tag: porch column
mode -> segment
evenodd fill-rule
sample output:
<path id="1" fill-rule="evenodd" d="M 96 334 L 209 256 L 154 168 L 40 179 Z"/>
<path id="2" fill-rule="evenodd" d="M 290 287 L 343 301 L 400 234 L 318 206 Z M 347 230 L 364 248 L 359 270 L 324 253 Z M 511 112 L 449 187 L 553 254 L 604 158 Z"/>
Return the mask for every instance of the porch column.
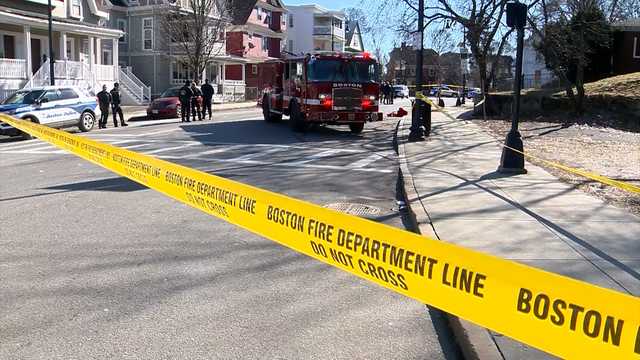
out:
<path id="1" fill-rule="evenodd" d="M 24 43 L 26 66 L 26 72 L 28 81 L 31 81 L 33 76 L 32 69 L 32 59 L 31 38 L 31 34 L 30 27 L 25 25 L 23 29 L 25 45 Z"/>
<path id="2" fill-rule="evenodd" d="M 226 63 L 223 63 L 222 68 L 222 86 L 221 84 L 222 93 L 221 102 L 224 103 L 225 101 L 225 83 L 224 85 L 226 78 Z"/>
<path id="3" fill-rule="evenodd" d="M 95 56 L 95 41 L 94 43 L 95 38 L 90 36 L 88 37 L 89 41 L 89 67 L 92 72 L 94 72 Z"/>
<path id="4" fill-rule="evenodd" d="M 65 32 L 61 32 L 60 35 L 60 50 L 59 59 L 62 60 L 68 60 L 67 55 L 67 33 Z"/>
<path id="5" fill-rule="evenodd" d="M 118 45 L 119 39 L 115 38 L 113 39 L 112 40 L 112 62 L 114 70 L 114 81 L 119 81 L 119 49 Z"/>
<path id="6" fill-rule="evenodd" d="M 97 38 L 95 39 L 96 43 L 96 59 L 95 63 L 99 65 L 102 64 L 102 45 L 101 38 Z"/>
<path id="7" fill-rule="evenodd" d="M 242 66 L 242 75 L 241 79 L 244 83 L 246 79 L 245 80 L 246 75 L 245 74 L 246 68 L 246 64 L 243 63 Z"/>

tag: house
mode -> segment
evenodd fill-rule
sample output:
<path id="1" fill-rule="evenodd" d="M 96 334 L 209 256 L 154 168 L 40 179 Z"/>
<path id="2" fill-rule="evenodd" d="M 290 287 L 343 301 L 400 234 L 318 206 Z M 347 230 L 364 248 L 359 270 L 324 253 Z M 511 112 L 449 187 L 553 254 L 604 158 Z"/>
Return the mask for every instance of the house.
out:
<path id="1" fill-rule="evenodd" d="M 54 59 L 54 77 L 56 84 L 73 85 L 95 91 L 104 84 L 111 86 L 113 82 L 118 80 L 118 41 L 124 32 L 108 27 L 109 13 L 105 10 L 103 1 L 93 0 L 52 0 L 53 54 L 49 53 L 48 18 L 49 11 L 47 0 L 3 0 L 0 4 L 0 100 L 19 89 L 50 84 L 49 60 Z"/>
<path id="2" fill-rule="evenodd" d="M 303 54 L 315 51 L 344 51 L 345 47 L 345 14 L 341 11 L 328 10 L 317 5 L 301 5 L 297 6 L 286 6 L 289 12 L 288 31 L 288 41 L 286 49 L 288 52 L 296 54 Z"/>
<path id="3" fill-rule="evenodd" d="M 281 0 L 254 0 L 250 1 L 236 1 L 232 9 L 231 22 L 226 31 L 226 50 L 228 55 L 243 62 L 241 64 L 227 65 L 225 69 L 225 79 L 231 80 L 242 81 L 246 84 L 246 98 L 255 99 L 265 87 L 272 85 L 270 81 L 274 69 L 272 61 L 281 57 L 281 52 L 286 36 L 286 26 L 287 12 Z"/>
<path id="4" fill-rule="evenodd" d="M 613 31 L 613 47 L 612 62 L 614 75 L 618 75 L 640 71 L 640 18 L 637 18 L 615 23 L 612 25 Z"/>
<path id="5" fill-rule="evenodd" d="M 413 46 L 403 42 L 400 46 L 393 48 L 389 54 L 389 60 L 387 64 L 386 80 L 399 84 L 403 84 L 414 87 L 417 70 L 417 49 Z M 430 84 L 438 82 L 440 75 L 440 68 L 438 64 L 438 54 L 432 49 L 424 49 L 423 56 L 423 64 L 422 71 L 424 84 Z"/>
<path id="6" fill-rule="evenodd" d="M 350 52 L 364 52 L 365 50 L 361 34 L 359 23 L 356 21 L 351 21 L 346 23 L 346 34 L 345 51 Z"/>
<path id="7" fill-rule="evenodd" d="M 535 38 L 531 37 L 525 40 L 523 50 L 523 66 L 522 71 L 523 81 L 522 88 L 540 88 L 554 81 L 555 79 L 553 72 L 546 67 L 543 55 L 538 52 L 534 46 Z"/>
<path id="8" fill-rule="evenodd" d="M 243 80 L 225 80 L 225 67 L 229 65 L 241 65 L 246 63 L 245 59 L 227 55 L 224 38 L 225 34 L 221 34 L 220 41 L 215 43 L 212 53 L 202 74 L 192 74 L 185 62 L 187 56 L 180 41 L 171 37 L 163 26 L 163 21 L 167 19 L 168 14 L 187 14 L 191 12 L 189 0 L 104 0 L 110 2 L 111 26 L 123 31 L 126 35 L 119 40 L 119 63 L 124 73 L 131 76 L 138 85 L 149 84 L 151 97 L 155 97 L 168 88 L 182 85 L 187 81 L 210 79 L 216 91 L 214 102 L 243 100 L 245 95 L 245 84 Z M 214 8 L 210 15 L 213 22 L 221 21 L 223 33 L 227 22 L 225 15 L 228 9 Z"/>

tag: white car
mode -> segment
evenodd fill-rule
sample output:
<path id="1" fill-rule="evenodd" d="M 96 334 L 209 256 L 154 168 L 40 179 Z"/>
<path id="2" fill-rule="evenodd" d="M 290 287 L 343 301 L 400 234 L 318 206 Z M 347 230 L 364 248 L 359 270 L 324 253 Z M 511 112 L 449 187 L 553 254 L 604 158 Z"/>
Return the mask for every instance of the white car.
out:
<path id="1" fill-rule="evenodd" d="M 404 98 L 408 98 L 409 96 L 409 90 L 407 86 L 405 85 L 395 85 L 393 86 L 394 92 L 394 96 L 397 97 Z"/>
<path id="2" fill-rule="evenodd" d="M 87 132 L 93 128 L 96 122 L 97 101 L 96 97 L 78 88 L 70 86 L 48 86 L 29 89 L 19 90 L 0 104 L 0 112 L 17 118 L 24 119 L 54 128 L 79 127 L 81 131 Z M 0 122 L 0 135 L 21 135 L 28 140 L 31 136 L 20 131 L 5 123 Z"/>

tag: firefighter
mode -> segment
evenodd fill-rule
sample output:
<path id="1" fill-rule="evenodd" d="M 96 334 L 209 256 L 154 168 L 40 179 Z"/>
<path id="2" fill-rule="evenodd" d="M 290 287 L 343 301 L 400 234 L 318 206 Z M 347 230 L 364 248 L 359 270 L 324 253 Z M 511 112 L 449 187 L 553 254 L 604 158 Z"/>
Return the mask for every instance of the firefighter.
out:
<path id="1" fill-rule="evenodd" d="M 206 115 L 208 111 L 209 120 L 212 120 L 212 98 L 214 94 L 214 90 L 208 79 L 206 79 L 204 84 L 201 88 L 202 93 L 203 97 L 203 107 L 202 111 L 203 119 Z"/>
<path id="2" fill-rule="evenodd" d="M 119 85 L 116 81 L 113 88 L 110 92 L 111 98 L 111 105 L 113 116 L 114 127 L 118 127 L 117 119 L 117 115 L 121 116 L 120 117 L 120 123 L 122 127 L 129 126 L 125 122 L 122 110 L 120 104 L 121 104 L 121 100 L 119 88 Z"/>
<path id="3" fill-rule="evenodd" d="M 184 87 L 180 88 L 179 97 L 181 109 L 181 122 L 190 122 L 190 112 L 191 100 L 193 93 L 189 85 L 190 85 L 189 81 L 185 81 Z"/>
<path id="4" fill-rule="evenodd" d="M 99 128 L 102 129 L 106 128 L 107 123 L 109 115 L 109 108 L 112 100 L 110 94 L 107 90 L 107 86 L 103 84 L 102 90 L 96 95 L 98 100 L 99 106 L 101 113 L 99 124 Z"/>
<path id="5" fill-rule="evenodd" d="M 191 90 L 193 95 L 191 99 L 191 103 L 193 119 L 194 123 L 196 120 L 196 114 L 199 121 L 202 121 L 202 113 L 199 100 L 200 100 L 202 96 L 202 92 L 198 88 L 195 81 L 191 83 Z"/>

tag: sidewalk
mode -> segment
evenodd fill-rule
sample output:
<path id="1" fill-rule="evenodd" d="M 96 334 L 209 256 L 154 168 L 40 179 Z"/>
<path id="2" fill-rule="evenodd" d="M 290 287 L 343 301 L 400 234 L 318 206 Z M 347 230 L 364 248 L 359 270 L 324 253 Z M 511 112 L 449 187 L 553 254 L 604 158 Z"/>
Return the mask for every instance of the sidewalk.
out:
<path id="1" fill-rule="evenodd" d="M 440 112 L 432 112 L 432 135 L 424 142 L 406 143 L 411 118 L 406 117 L 401 121 L 398 131 L 399 152 L 409 205 L 415 214 L 421 232 L 425 235 L 523 263 L 622 292 L 640 296 L 640 219 L 621 209 L 610 206 L 559 180 L 541 168 L 527 162 L 527 175 L 507 176 L 495 172 L 500 162 L 501 150 L 495 139 L 475 124 L 462 120 L 453 121 Z M 463 321 L 463 326 L 472 340 L 479 339 L 484 355 L 479 358 L 531 359 L 545 359 L 554 357 L 496 333 L 486 331 Z"/>

